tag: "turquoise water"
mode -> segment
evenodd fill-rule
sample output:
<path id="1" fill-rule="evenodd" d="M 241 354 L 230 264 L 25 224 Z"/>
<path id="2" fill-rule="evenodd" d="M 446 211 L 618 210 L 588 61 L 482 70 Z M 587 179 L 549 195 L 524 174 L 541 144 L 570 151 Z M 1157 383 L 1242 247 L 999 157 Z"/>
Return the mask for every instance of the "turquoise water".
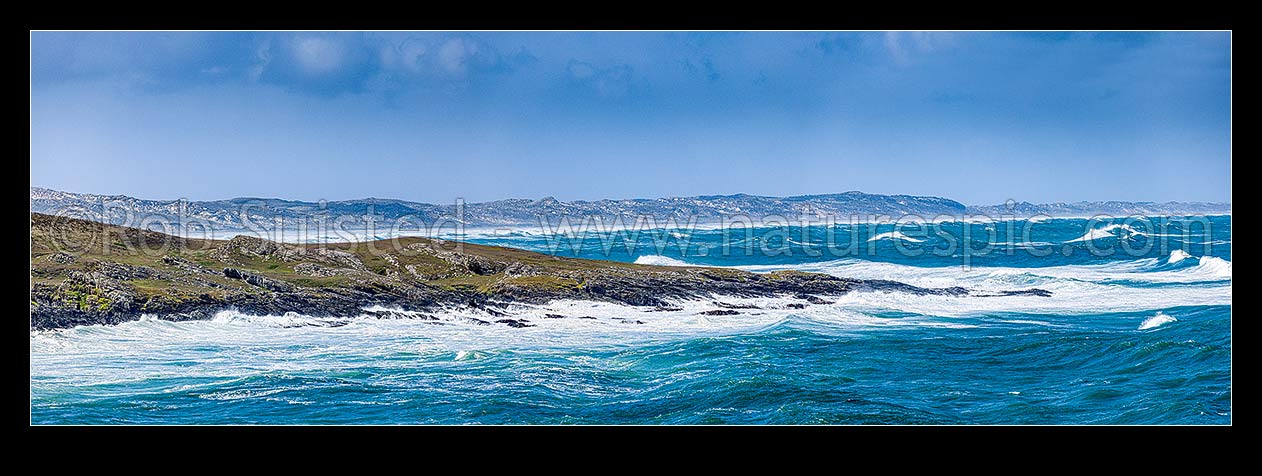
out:
<path id="1" fill-rule="evenodd" d="M 798 269 L 864 278 L 893 279 L 923 286 L 956 286 L 995 290 L 1037 287 L 1053 291 L 1053 297 L 952 297 L 866 292 L 828 298 L 835 303 L 791 309 L 792 298 L 720 299 L 760 306 L 736 316 L 700 316 L 697 311 L 715 308 L 707 301 L 680 303 L 684 310 L 661 313 L 612 304 L 566 302 L 509 309 L 536 326 L 522 329 L 475 323 L 479 311 L 455 308 L 435 314 L 439 320 L 247 315 L 227 311 L 209 321 L 175 323 L 151 319 L 115 326 L 94 326 L 31 333 L 31 414 L 33 423 L 235 424 L 592 423 L 694 424 L 797 423 L 854 424 L 1227 424 L 1231 422 L 1231 217 L 1212 217 L 1206 223 L 1165 219 L 1102 223 L 1061 219 L 1038 222 L 942 223 L 932 229 L 900 228 L 903 237 L 887 234 L 894 226 L 821 226 L 745 231 L 690 230 L 632 236 L 633 251 L 611 233 L 572 242 L 529 230 L 469 232 L 469 241 L 611 260 L 735 266 L 753 270 Z M 857 242 L 863 250 L 833 252 L 848 242 Z"/>

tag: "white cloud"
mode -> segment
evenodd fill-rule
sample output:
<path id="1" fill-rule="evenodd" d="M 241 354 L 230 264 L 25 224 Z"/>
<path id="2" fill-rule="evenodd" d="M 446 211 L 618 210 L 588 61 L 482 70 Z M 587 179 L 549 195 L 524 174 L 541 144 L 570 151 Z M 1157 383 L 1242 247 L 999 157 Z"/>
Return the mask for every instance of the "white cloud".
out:
<path id="1" fill-rule="evenodd" d="M 398 55 L 400 66 L 413 73 L 422 71 L 428 48 L 422 41 L 414 38 L 409 38 L 398 45 L 396 50 Z"/>
<path id="2" fill-rule="evenodd" d="M 954 43 L 954 34 L 947 32 L 913 32 L 891 31 L 884 34 L 884 44 L 887 51 L 897 63 L 905 65 L 911 62 L 916 56 L 934 52 L 950 46 Z"/>
<path id="3" fill-rule="evenodd" d="M 477 53 L 477 47 L 476 43 L 467 42 L 460 38 L 453 38 L 444 43 L 439 49 L 438 54 L 439 65 L 446 74 L 453 77 L 463 77 L 467 72 L 467 58 Z"/>
<path id="4" fill-rule="evenodd" d="M 249 80 L 257 82 L 260 79 L 264 71 L 271 60 L 271 39 L 269 38 L 261 42 L 255 51 L 255 64 L 249 68 L 248 73 Z"/>
<path id="5" fill-rule="evenodd" d="M 571 79 L 590 88 L 602 97 L 620 97 L 628 95 L 636 88 L 637 84 L 633 69 L 630 65 L 621 64 L 605 68 L 598 68 L 592 64 L 575 60 L 571 60 L 567 65 L 566 70 Z"/>
<path id="6" fill-rule="evenodd" d="M 338 42 L 332 39 L 316 37 L 303 37 L 294 39 L 293 45 L 295 58 L 303 71 L 309 74 L 324 74 L 337 71 L 342 65 L 345 54 L 345 48 Z"/>

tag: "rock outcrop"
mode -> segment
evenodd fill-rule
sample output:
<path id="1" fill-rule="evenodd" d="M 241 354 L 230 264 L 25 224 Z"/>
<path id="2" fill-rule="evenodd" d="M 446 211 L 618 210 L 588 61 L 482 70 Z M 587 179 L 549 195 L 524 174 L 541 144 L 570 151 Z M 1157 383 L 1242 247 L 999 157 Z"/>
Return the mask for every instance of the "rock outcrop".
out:
<path id="1" fill-rule="evenodd" d="M 279 314 L 292 311 L 314 316 L 362 315 L 364 306 L 383 305 L 417 312 L 448 305 L 473 306 L 489 312 L 510 302 L 545 303 L 559 299 L 606 301 L 651 308 L 649 310 L 677 310 L 671 300 L 731 295 L 731 297 L 793 296 L 812 304 L 830 304 L 819 296 L 837 296 L 854 290 L 886 290 L 910 295 L 1049 295 L 1045 290 L 1016 290 L 1005 293 L 979 294 L 962 288 L 922 288 L 892 281 L 855 280 L 816 273 L 781 271 L 762 274 L 723 268 L 652 266 L 620 262 L 564 258 L 521 250 L 412 237 L 361 243 L 285 244 L 245 236 L 229 240 L 188 240 L 134 228 L 32 213 L 32 288 L 31 289 L 31 328 L 62 328 L 86 324 L 113 324 L 138 319 L 144 313 L 168 320 L 205 319 L 226 308 L 257 314 Z M 717 300 L 711 315 L 731 315 L 756 306 L 727 304 Z M 515 328 L 534 325 L 512 317 L 495 321 Z"/>

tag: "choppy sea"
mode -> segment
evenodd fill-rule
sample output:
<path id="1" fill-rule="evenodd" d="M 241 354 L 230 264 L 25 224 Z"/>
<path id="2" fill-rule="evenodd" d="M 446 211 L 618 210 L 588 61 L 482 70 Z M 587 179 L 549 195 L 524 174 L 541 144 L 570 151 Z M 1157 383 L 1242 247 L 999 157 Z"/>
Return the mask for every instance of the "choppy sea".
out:
<path id="1" fill-rule="evenodd" d="M 929 287 L 961 286 L 981 290 L 1043 288 L 1053 296 L 970 297 L 918 296 L 893 292 L 860 292 L 824 298 L 832 302 L 791 309 L 794 297 L 747 299 L 725 297 L 677 303 L 682 310 L 659 312 L 614 304 L 571 301 L 509 307 L 508 312 L 534 326 L 483 325 L 481 311 L 455 308 L 433 314 L 438 320 L 246 315 L 228 310 L 207 321 L 169 322 L 148 317 L 127 324 L 31 332 L 31 419 L 34 424 L 1092 424 L 1229 424 L 1231 420 L 1231 217 L 1153 217 L 1124 220 L 1057 219 L 935 223 L 932 227 L 860 224 L 780 227 L 661 229 L 631 236 L 617 230 L 584 234 L 529 229 L 464 231 L 463 240 L 565 255 L 643 263 L 725 266 L 757 271 L 796 269 L 846 277 L 888 279 Z M 727 317 L 700 315 L 716 301 L 758 306 Z"/>

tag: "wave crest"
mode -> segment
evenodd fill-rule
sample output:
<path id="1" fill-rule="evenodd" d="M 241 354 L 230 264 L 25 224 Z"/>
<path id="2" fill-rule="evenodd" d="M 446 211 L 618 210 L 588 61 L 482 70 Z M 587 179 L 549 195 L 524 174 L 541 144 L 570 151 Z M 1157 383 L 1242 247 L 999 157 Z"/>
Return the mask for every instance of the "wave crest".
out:
<path id="1" fill-rule="evenodd" d="M 1155 315 L 1148 318 L 1143 321 L 1138 328 L 1138 330 L 1144 330 L 1156 328 L 1168 323 L 1178 321 L 1175 317 L 1165 314 L 1159 310 Z"/>
<path id="2" fill-rule="evenodd" d="M 1199 264 L 1191 269 L 1195 270 L 1205 275 L 1229 279 L 1232 277 L 1231 262 L 1217 257 L 1201 257 Z"/>
<path id="3" fill-rule="evenodd" d="M 1186 252 L 1180 249 L 1174 249 L 1170 254 L 1168 258 L 1167 263 L 1172 265 L 1177 264 L 1186 260 L 1194 257 Z"/>
<path id="4" fill-rule="evenodd" d="M 918 243 L 924 242 L 924 240 L 908 236 L 898 231 L 893 231 L 876 234 L 866 241 L 871 242 L 886 239 L 893 240 L 897 239 L 909 242 Z"/>
<path id="5" fill-rule="evenodd" d="M 645 255 L 637 258 L 634 262 L 636 264 L 666 266 L 697 266 L 681 260 L 661 255 Z"/>
<path id="6" fill-rule="evenodd" d="M 1090 241 L 1100 239 L 1118 237 L 1119 233 L 1114 232 L 1119 230 L 1131 235 L 1143 235 L 1146 234 L 1126 224 L 1110 224 L 1100 228 L 1093 228 L 1078 238 L 1066 241 L 1066 243 L 1081 242 Z"/>

